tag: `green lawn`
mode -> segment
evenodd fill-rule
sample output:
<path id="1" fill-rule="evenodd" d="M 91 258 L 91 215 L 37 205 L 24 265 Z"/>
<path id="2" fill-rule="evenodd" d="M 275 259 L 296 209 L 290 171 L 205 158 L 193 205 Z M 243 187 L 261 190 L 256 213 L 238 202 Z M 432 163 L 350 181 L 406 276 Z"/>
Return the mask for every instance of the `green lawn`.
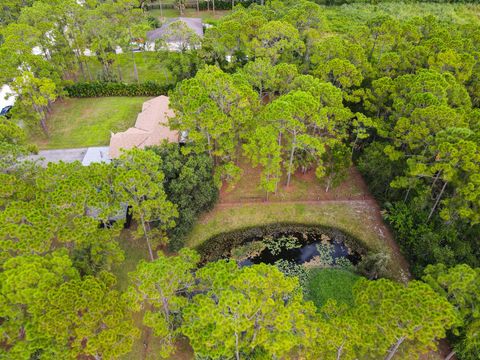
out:
<path id="1" fill-rule="evenodd" d="M 141 110 L 143 102 L 150 98 L 145 97 L 107 97 L 103 98 L 85 98 L 79 99 L 75 98 L 58 101 L 53 105 L 53 110 L 48 119 L 48 126 L 50 133 L 49 139 L 39 130 L 31 136 L 31 141 L 39 146 L 40 149 L 57 149 L 108 145 L 110 138 L 110 132 L 116 132 L 123 131 L 134 125 L 138 114 Z"/>
<path id="2" fill-rule="evenodd" d="M 135 60 L 138 72 L 139 82 L 151 81 L 155 81 L 162 84 L 171 83 L 174 81 L 169 71 L 159 57 L 159 54 L 155 52 L 144 51 L 134 53 Z M 117 79 L 128 83 L 132 83 L 136 82 L 134 75 L 134 69 L 132 55 L 131 53 L 124 53 L 115 55 L 112 70 Z M 87 58 L 88 60 L 88 66 L 93 80 L 101 79 L 102 75 L 102 65 L 95 56 L 91 56 Z M 79 77 L 79 81 L 89 81 L 88 74 L 87 72 L 85 80 L 80 74 Z"/>
<path id="3" fill-rule="evenodd" d="M 339 229 L 349 234 L 360 241 L 362 245 L 372 250 L 379 250 L 389 252 L 392 260 L 390 272 L 393 278 L 403 280 L 407 265 L 399 254 L 398 249 L 394 247 L 393 240 L 386 235 L 386 229 L 379 219 L 378 209 L 365 202 L 344 203 L 326 201 L 321 203 L 266 203 L 250 204 L 246 203 L 219 205 L 211 212 L 203 216 L 196 224 L 186 240 L 186 245 L 194 248 L 213 236 L 226 232 L 249 227 L 286 222 L 314 225 L 320 225 Z"/>

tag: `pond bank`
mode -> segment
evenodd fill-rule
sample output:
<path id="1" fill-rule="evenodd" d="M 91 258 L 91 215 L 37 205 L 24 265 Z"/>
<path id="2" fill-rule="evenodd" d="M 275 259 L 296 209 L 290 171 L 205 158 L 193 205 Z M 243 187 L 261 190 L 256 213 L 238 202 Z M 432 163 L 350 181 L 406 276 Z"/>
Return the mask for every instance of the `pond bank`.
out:
<path id="1" fill-rule="evenodd" d="M 362 245 L 371 250 L 378 251 L 384 251 L 392 257 L 391 271 L 392 277 L 398 280 L 404 280 L 409 277 L 408 264 L 400 253 L 388 229 L 382 220 L 378 206 L 372 201 L 340 201 L 306 202 L 247 203 L 235 205 L 217 205 L 214 210 L 203 215 L 196 224 L 186 240 L 186 245 L 195 249 L 209 239 L 220 234 L 241 229 L 283 223 L 300 223 L 306 225 L 319 226 L 327 228 L 334 228 L 358 240 Z"/>
<path id="2" fill-rule="evenodd" d="M 248 265 L 256 263 L 261 263 L 273 264 L 280 259 L 302 264 L 308 263 L 318 255 L 317 246 L 322 245 L 328 245 L 333 259 L 344 257 L 349 259 L 353 263 L 358 263 L 363 255 L 368 252 L 368 248 L 357 239 L 337 229 L 316 225 L 289 223 L 279 223 L 241 229 L 220 234 L 209 239 L 197 248 L 202 256 L 202 262 L 209 262 L 224 258 L 232 258 L 232 251 L 244 247 L 246 253 L 238 259 L 241 265 Z M 250 249 L 247 246 L 259 244 L 263 246 Z M 283 238 L 285 244 L 279 244 Z M 271 245 L 278 243 L 277 247 Z"/>

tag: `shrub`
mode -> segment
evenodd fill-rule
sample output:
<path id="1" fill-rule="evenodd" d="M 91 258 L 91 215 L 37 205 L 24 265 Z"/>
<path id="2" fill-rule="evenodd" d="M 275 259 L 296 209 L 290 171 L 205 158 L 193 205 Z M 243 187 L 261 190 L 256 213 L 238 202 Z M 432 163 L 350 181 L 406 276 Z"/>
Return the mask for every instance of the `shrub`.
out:
<path id="1" fill-rule="evenodd" d="M 389 254 L 382 252 L 375 253 L 371 253 L 365 256 L 362 260 L 357 266 L 358 272 L 365 276 L 371 280 L 380 278 L 381 277 L 387 277 L 388 273 L 389 264 L 391 260 Z"/>
<path id="2" fill-rule="evenodd" d="M 334 248 L 332 244 L 328 243 L 321 243 L 316 246 L 319 253 L 319 263 L 320 267 L 324 268 L 328 268 L 333 267 L 334 263 L 333 252 L 334 254 Z"/>
<path id="3" fill-rule="evenodd" d="M 175 143 L 169 143 L 150 148 L 162 158 L 161 168 L 165 176 L 164 181 L 164 186 L 168 199 L 178 207 L 179 216 L 176 220 L 176 226 L 168 232 L 171 250 L 178 250 L 183 247 L 184 239 L 185 235 L 191 230 L 199 214 L 212 209 L 218 197 L 218 189 L 215 185 L 213 179 L 213 163 L 209 156 L 205 154 L 195 154 L 191 152 L 187 155 L 182 151 L 182 147 Z"/>
<path id="4" fill-rule="evenodd" d="M 360 278 L 359 276 L 347 271 L 339 269 L 315 269 L 310 272 L 306 286 L 307 290 L 306 298 L 314 302 L 319 310 L 329 299 L 333 299 L 340 303 L 343 303 L 352 306 L 354 301 L 352 290 L 353 286 Z"/>
<path id="5" fill-rule="evenodd" d="M 277 238 L 271 236 L 267 236 L 262 240 L 273 256 L 280 254 L 282 250 L 288 250 L 297 248 L 301 247 L 300 241 L 294 236 L 284 236 Z"/>
<path id="6" fill-rule="evenodd" d="M 304 266 L 291 261 L 283 260 L 285 259 L 279 259 L 274 264 L 285 276 L 294 277 L 298 277 L 300 285 L 305 292 L 307 288 L 308 276 L 308 271 Z"/>
<path id="7" fill-rule="evenodd" d="M 252 241 L 240 246 L 233 248 L 231 252 L 231 258 L 237 261 L 242 261 L 249 258 L 258 256 L 265 249 L 266 245 L 261 241 Z"/>
<path id="8" fill-rule="evenodd" d="M 76 83 L 65 88 L 65 89 L 69 97 L 96 97 L 119 96 L 152 96 L 167 95 L 169 90 L 173 88 L 173 85 L 169 84 L 160 84 L 150 81 L 138 84 L 132 84 L 112 82 L 92 82 Z"/>

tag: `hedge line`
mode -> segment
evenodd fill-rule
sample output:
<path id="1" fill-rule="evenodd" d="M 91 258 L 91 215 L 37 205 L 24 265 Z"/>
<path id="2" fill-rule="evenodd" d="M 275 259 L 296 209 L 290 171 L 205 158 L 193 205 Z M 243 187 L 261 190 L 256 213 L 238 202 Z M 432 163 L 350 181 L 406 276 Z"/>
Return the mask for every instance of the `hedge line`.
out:
<path id="1" fill-rule="evenodd" d="M 134 84 L 135 83 L 130 84 L 113 82 L 94 82 L 76 83 L 65 88 L 65 89 L 69 97 L 97 97 L 120 96 L 152 96 L 167 95 L 168 91 L 172 89 L 174 85 L 168 84 L 159 84 L 155 82 L 149 81 L 144 83 Z"/>

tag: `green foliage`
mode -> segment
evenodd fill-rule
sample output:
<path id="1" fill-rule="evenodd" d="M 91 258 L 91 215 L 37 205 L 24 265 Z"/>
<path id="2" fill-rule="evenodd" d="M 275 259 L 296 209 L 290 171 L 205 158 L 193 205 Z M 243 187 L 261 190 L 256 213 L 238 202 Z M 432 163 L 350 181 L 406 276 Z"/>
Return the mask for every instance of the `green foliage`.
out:
<path id="1" fill-rule="evenodd" d="M 300 264 L 296 264 L 295 262 L 281 259 L 278 259 L 274 264 L 285 276 L 298 278 L 300 287 L 302 287 L 304 292 L 308 291 L 306 285 L 309 275 L 308 271 L 307 271 L 306 267 Z"/>
<path id="2" fill-rule="evenodd" d="M 50 79 L 45 77 L 37 77 L 31 72 L 24 72 L 21 76 L 15 79 L 11 84 L 12 90 L 19 96 L 16 100 L 16 105 L 13 112 L 13 118 L 35 129 L 40 125 L 44 133 L 48 136 L 49 132 L 46 122 L 47 117 L 46 113 L 51 103 L 54 102 L 61 93 L 54 82 Z"/>
<path id="3" fill-rule="evenodd" d="M 231 258 L 236 261 L 240 262 L 249 258 L 257 256 L 267 247 L 264 241 L 252 241 L 243 245 L 235 247 L 231 250 Z"/>
<path id="4" fill-rule="evenodd" d="M 132 215 L 135 220 L 139 222 L 136 234 L 139 237 L 144 237 L 147 243 L 151 260 L 154 260 L 154 249 L 161 244 L 168 243 L 167 230 L 175 226 L 174 219 L 178 217 L 177 206 L 168 200 L 163 185 L 164 175 L 161 169 L 162 160 L 153 150 L 142 150 L 135 148 L 130 150 L 123 152 L 119 158 L 115 160 L 115 176 L 113 184 L 113 191 L 117 196 L 119 201 L 128 204 L 132 207 Z"/>
<path id="5" fill-rule="evenodd" d="M 8 176 L 5 174 L 10 170 L 12 166 L 16 164 L 19 157 L 26 155 L 37 150 L 35 146 L 27 144 L 25 131 L 12 121 L 1 115 L 0 120 L 0 176 Z M 5 182 L 4 186 L 8 186 Z"/>
<path id="6" fill-rule="evenodd" d="M 109 183 L 112 167 L 105 164 L 97 164 L 88 168 L 83 166 L 78 162 L 68 164 L 61 162 L 56 164 L 52 163 L 45 169 L 29 165 L 18 167 L 16 171 L 5 175 L 7 195 L 8 200 L 0 213 L 0 218 L 3 225 L 0 229 L 0 244 L 1 252 L 0 263 L 12 257 L 24 254 L 36 254 L 43 255 L 60 248 L 67 248 L 70 255 L 82 253 L 89 259 L 88 268 L 82 267 L 88 274 L 100 269 L 109 269 L 110 265 L 123 259 L 123 255 L 115 239 L 122 225 L 100 228 L 100 224 L 107 224 L 109 219 L 118 214 L 120 204 L 113 199 Z"/>
<path id="7" fill-rule="evenodd" d="M 218 197 L 218 188 L 214 182 L 213 173 L 213 163 L 209 156 L 205 154 L 195 154 L 188 151 L 190 144 L 180 148 L 177 143 L 171 143 L 151 148 L 162 160 L 160 166 L 164 176 L 163 182 L 166 195 L 169 200 L 177 206 L 178 213 L 178 217 L 174 228 L 168 230 L 168 235 L 170 239 L 169 245 L 172 249 L 177 250 L 183 246 L 184 236 L 189 233 L 198 217 L 201 213 L 212 209 Z"/>
<path id="8" fill-rule="evenodd" d="M 334 246 L 331 244 L 327 242 L 323 242 L 316 245 L 317 250 L 319 253 L 319 260 L 318 260 L 320 267 L 327 268 L 333 267 L 334 263 L 333 253 L 334 251 Z"/>
<path id="9" fill-rule="evenodd" d="M 171 106 L 177 115 L 170 124 L 175 130 L 188 131 L 191 143 L 181 149 L 172 144 L 153 151 L 131 150 L 111 165 L 50 164 L 45 170 L 16 160 L 30 150 L 18 124 L 41 126 L 47 135 L 50 104 L 66 92 L 72 97 L 123 96 L 157 96 L 173 89 L 158 82 L 140 83 L 133 43 L 141 43 L 149 26 L 136 1 L 29 1 L 5 0 L 1 7 L 0 51 L 1 81 L 11 84 L 18 97 L 11 122 L 0 118 L 0 266 L 0 298 L 1 338 L 0 357 L 10 359 L 53 358 L 92 358 L 115 359 L 128 352 L 138 332 L 132 326 L 126 302 L 136 311 L 145 310 L 144 322 L 161 340 L 160 357 L 170 356 L 177 335 L 187 335 L 198 357 L 266 359 L 281 358 L 343 359 L 413 357 L 433 349 L 450 327 L 458 356 L 470 360 L 478 355 L 478 270 L 457 263 L 479 264 L 480 189 L 479 34 L 476 17 L 461 23 L 418 13 L 406 16 L 413 4 L 380 4 L 361 12 L 355 4 L 335 10 L 306 1 L 275 1 L 262 6 L 238 7 L 206 32 L 199 50 L 185 51 L 199 40 L 179 25 L 175 32 L 183 39 L 183 54 L 155 54 L 169 84 L 185 79 L 171 91 Z M 418 276 L 428 263 L 446 263 L 426 269 L 425 282 L 411 281 L 407 286 L 386 280 L 358 280 L 351 295 L 352 276 L 335 269 L 317 271 L 311 279 L 309 294 L 323 307 L 318 310 L 303 299 L 296 276 L 304 277 L 304 269 L 281 260 L 276 266 L 258 265 L 239 269 L 234 262 L 219 261 L 197 270 L 198 254 L 185 249 L 177 256 L 154 258 L 154 249 L 172 236 L 171 248 L 178 249 L 199 213 L 211 208 L 222 181 L 241 177 L 238 161 L 244 155 L 262 170 L 260 186 L 268 193 L 275 192 L 284 171 L 288 185 L 297 170 L 314 170 L 327 189 L 341 182 L 354 158 L 373 192 L 387 203 L 385 215 Z M 115 240 L 122 225 L 106 226 L 125 204 L 132 206 L 138 234 L 146 239 L 152 262 L 140 262 L 124 300 L 114 288 L 115 279 L 104 271 L 124 258 Z M 372 279 L 383 275 L 388 259 L 382 252 L 365 256 L 358 269 Z M 71 84 L 80 77 L 92 81 L 91 62 L 83 55 L 88 48 L 100 66 L 102 82 Z M 131 57 L 131 71 L 136 84 L 123 83 L 125 68 L 115 50 L 119 44 Z M 265 243 L 273 254 L 299 246 L 298 240 L 286 237 Z M 333 261 L 331 245 L 319 248 L 322 266 L 347 266 L 346 260 Z M 258 244 L 236 249 L 238 259 L 261 249 Z M 226 254 L 224 244 L 214 243 L 222 257 Z"/>
<path id="10" fill-rule="evenodd" d="M 436 339 L 445 337 L 447 329 L 453 326 L 457 320 L 454 308 L 445 298 L 436 294 L 430 286 L 418 281 L 410 281 L 407 286 L 382 279 L 375 281 L 368 281 L 362 279 L 355 284 L 354 289 L 355 306 L 354 315 L 363 326 L 363 337 L 371 341 L 365 354 L 381 357 L 388 352 L 393 356 L 400 348 L 405 356 L 413 356 L 436 348 Z M 383 336 L 377 338 L 376 334 L 382 329 Z"/>
<path id="11" fill-rule="evenodd" d="M 272 255 L 276 255 L 280 254 L 284 250 L 288 250 L 298 248 L 302 246 L 300 241 L 296 236 L 290 235 L 292 236 L 284 236 L 278 237 L 268 236 L 263 238 L 262 241 L 266 247 L 270 251 Z"/>
<path id="12" fill-rule="evenodd" d="M 172 87 L 171 85 L 165 85 L 150 81 L 139 84 L 131 84 L 115 82 L 102 82 L 80 83 L 76 83 L 68 86 L 64 89 L 70 97 L 95 97 L 118 96 L 153 96 L 166 95 Z"/>
<path id="13" fill-rule="evenodd" d="M 478 328 L 480 321 L 479 305 L 480 281 L 480 269 L 475 269 L 471 268 L 467 265 L 459 265 L 449 268 L 442 264 L 430 265 L 425 269 L 423 280 L 431 286 L 440 295 L 446 297 L 456 310 L 460 319 L 458 324 L 458 328 L 453 331 L 453 335 L 455 343 L 455 349 L 460 359 L 472 360 L 476 358 L 480 351 L 480 338 L 478 334 Z"/>
<path id="14" fill-rule="evenodd" d="M 184 324 L 182 328 L 183 334 L 188 337 L 196 353 L 216 358 L 223 357 L 251 358 L 261 355 L 268 357 L 287 357 L 295 351 L 302 351 L 302 347 L 308 345 L 316 336 L 313 304 L 303 300 L 302 295 L 298 290 L 298 279 L 285 277 L 277 268 L 263 264 L 238 269 L 235 263 L 221 261 L 209 264 L 196 273 L 203 285 L 210 289 L 207 293 L 195 295 L 191 302 L 184 310 Z"/>
<path id="15" fill-rule="evenodd" d="M 389 254 L 382 252 L 371 252 L 362 258 L 360 262 L 357 266 L 357 271 L 369 279 L 376 279 L 388 276 L 388 270 L 389 264 L 391 260 Z"/>
<path id="16" fill-rule="evenodd" d="M 179 256 L 167 257 L 160 252 L 156 260 L 150 262 L 142 261 L 137 265 L 137 270 L 129 275 L 132 283 L 126 295 L 133 310 L 138 311 L 145 310 L 143 323 L 153 329 L 155 335 L 161 339 L 161 349 L 158 355 L 162 358 L 168 358 L 175 350 L 175 338 L 178 333 L 179 316 L 183 308 L 187 305 L 188 301 L 185 295 L 195 283 L 193 272 L 200 258 L 195 251 L 188 249 L 183 249 L 179 252 Z"/>
<path id="17" fill-rule="evenodd" d="M 33 319 L 41 317 L 44 304 L 48 301 L 48 292 L 59 287 L 65 281 L 79 278 L 78 272 L 73 268 L 70 260 L 65 253 L 57 252 L 46 256 L 28 255 L 12 258 L 3 264 L 3 270 L 0 274 L 1 281 L 0 314 L 2 318 L 2 341 L 8 346 L 0 348 L 0 354 L 8 359 L 21 358 L 27 358 L 38 351 L 54 354 L 61 352 L 66 344 L 51 342 L 51 335 L 40 330 Z M 26 330 L 31 341 L 27 341 L 22 334 Z"/>
<path id="18" fill-rule="evenodd" d="M 95 356 L 107 359 L 116 359 L 121 355 L 129 352 L 135 339 L 139 336 L 139 330 L 134 327 L 125 302 L 117 291 L 112 289 L 116 279 L 111 273 L 103 273 L 98 277 L 87 276 L 81 280 L 73 280 L 65 283 L 49 292 L 48 302 L 44 304 L 45 311 L 41 319 L 40 331 L 53 335 L 54 339 L 64 346 L 68 345 L 72 357 L 87 356 Z"/>
<path id="19" fill-rule="evenodd" d="M 5 263 L 1 275 L 0 315 L 2 319 L 2 340 L 7 346 L 0 348 L 0 354 L 7 359 L 30 358 L 36 355 L 47 358 L 61 358 L 72 359 L 84 356 L 94 356 L 109 359 L 114 359 L 130 351 L 134 339 L 138 336 L 139 332 L 133 325 L 125 304 L 117 291 L 112 289 L 116 281 L 112 274 L 103 272 L 97 277 L 87 276 L 81 280 L 65 252 L 56 252 L 46 256 L 29 255 L 12 258 Z"/>
<path id="20" fill-rule="evenodd" d="M 371 142 L 363 151 L 358 159 L 356 164 L 358 168 L 367 182 L 370 190 L 378 199 L 383 200 L 396 197 L 396 190 L 387 185 L 397 176 L 399 176 L 405 168 L 405 163 L 401 160 L 390 161 L 384 152 L 385 144 L 378 142 Z"/>
<path id="21" fill-rule="evenodd" d="M 247 130 L 252 127 L 253 114 L 258 104 L 254 91 L 242 79 L 225 73 L 215 66 L 207 66 L 196 74 L 194 78 L 186 80 L 177 85 L 176 89 L 170 94 L 170 107 L 176 111 L 176 117 L 170 120 L 170 127 L 182 131 L 188 131 L 190 139 L 193 143 L 193 150 L 199 153 L 208 153 L 218 167 L 220 178 L 227 178 L 236 172 L 237 167 L 234 162 L 237 158 L 237 143 L 244 137 Z"/>
<path id="22" fill-rule="evenodd" d="M 311 269 L 308 275 L 308 279 L 305 290 L 307 299 L 313 301 L 313 302 L 319 310 L 326 304 L 328 300 L 333 299 L 339 304 L 344 304 L 350 306 L 354 306 L 353 286 L 360 278 L 360 277 L 351 272 L 340 269 Z"/>
<path id="23" fill-rule="evenodd" d="M 399 240 L 399 244 L 406 253 L 410 259 L 412 264 L 412 271 L 415 275 L 420 276 L 424 267 L 429 264 L 442 263 L 452 266 L 460 262 L 465 262 L 469 264 L 478 264 L 477 239 L 473 234 L 478 230 L 478 226 L 470 228 L 461 223 L 454 224 L 426 223 L 427 213 L 417 208 L 410 209 L 407 205 L 401 202 L 397 202 L 389 206 L 385 215 L 387 220 L 391 225 L 395 231 Z M 469 241 L 465 241 L 462 236 L 462 231 L 468 240 Z"/>

